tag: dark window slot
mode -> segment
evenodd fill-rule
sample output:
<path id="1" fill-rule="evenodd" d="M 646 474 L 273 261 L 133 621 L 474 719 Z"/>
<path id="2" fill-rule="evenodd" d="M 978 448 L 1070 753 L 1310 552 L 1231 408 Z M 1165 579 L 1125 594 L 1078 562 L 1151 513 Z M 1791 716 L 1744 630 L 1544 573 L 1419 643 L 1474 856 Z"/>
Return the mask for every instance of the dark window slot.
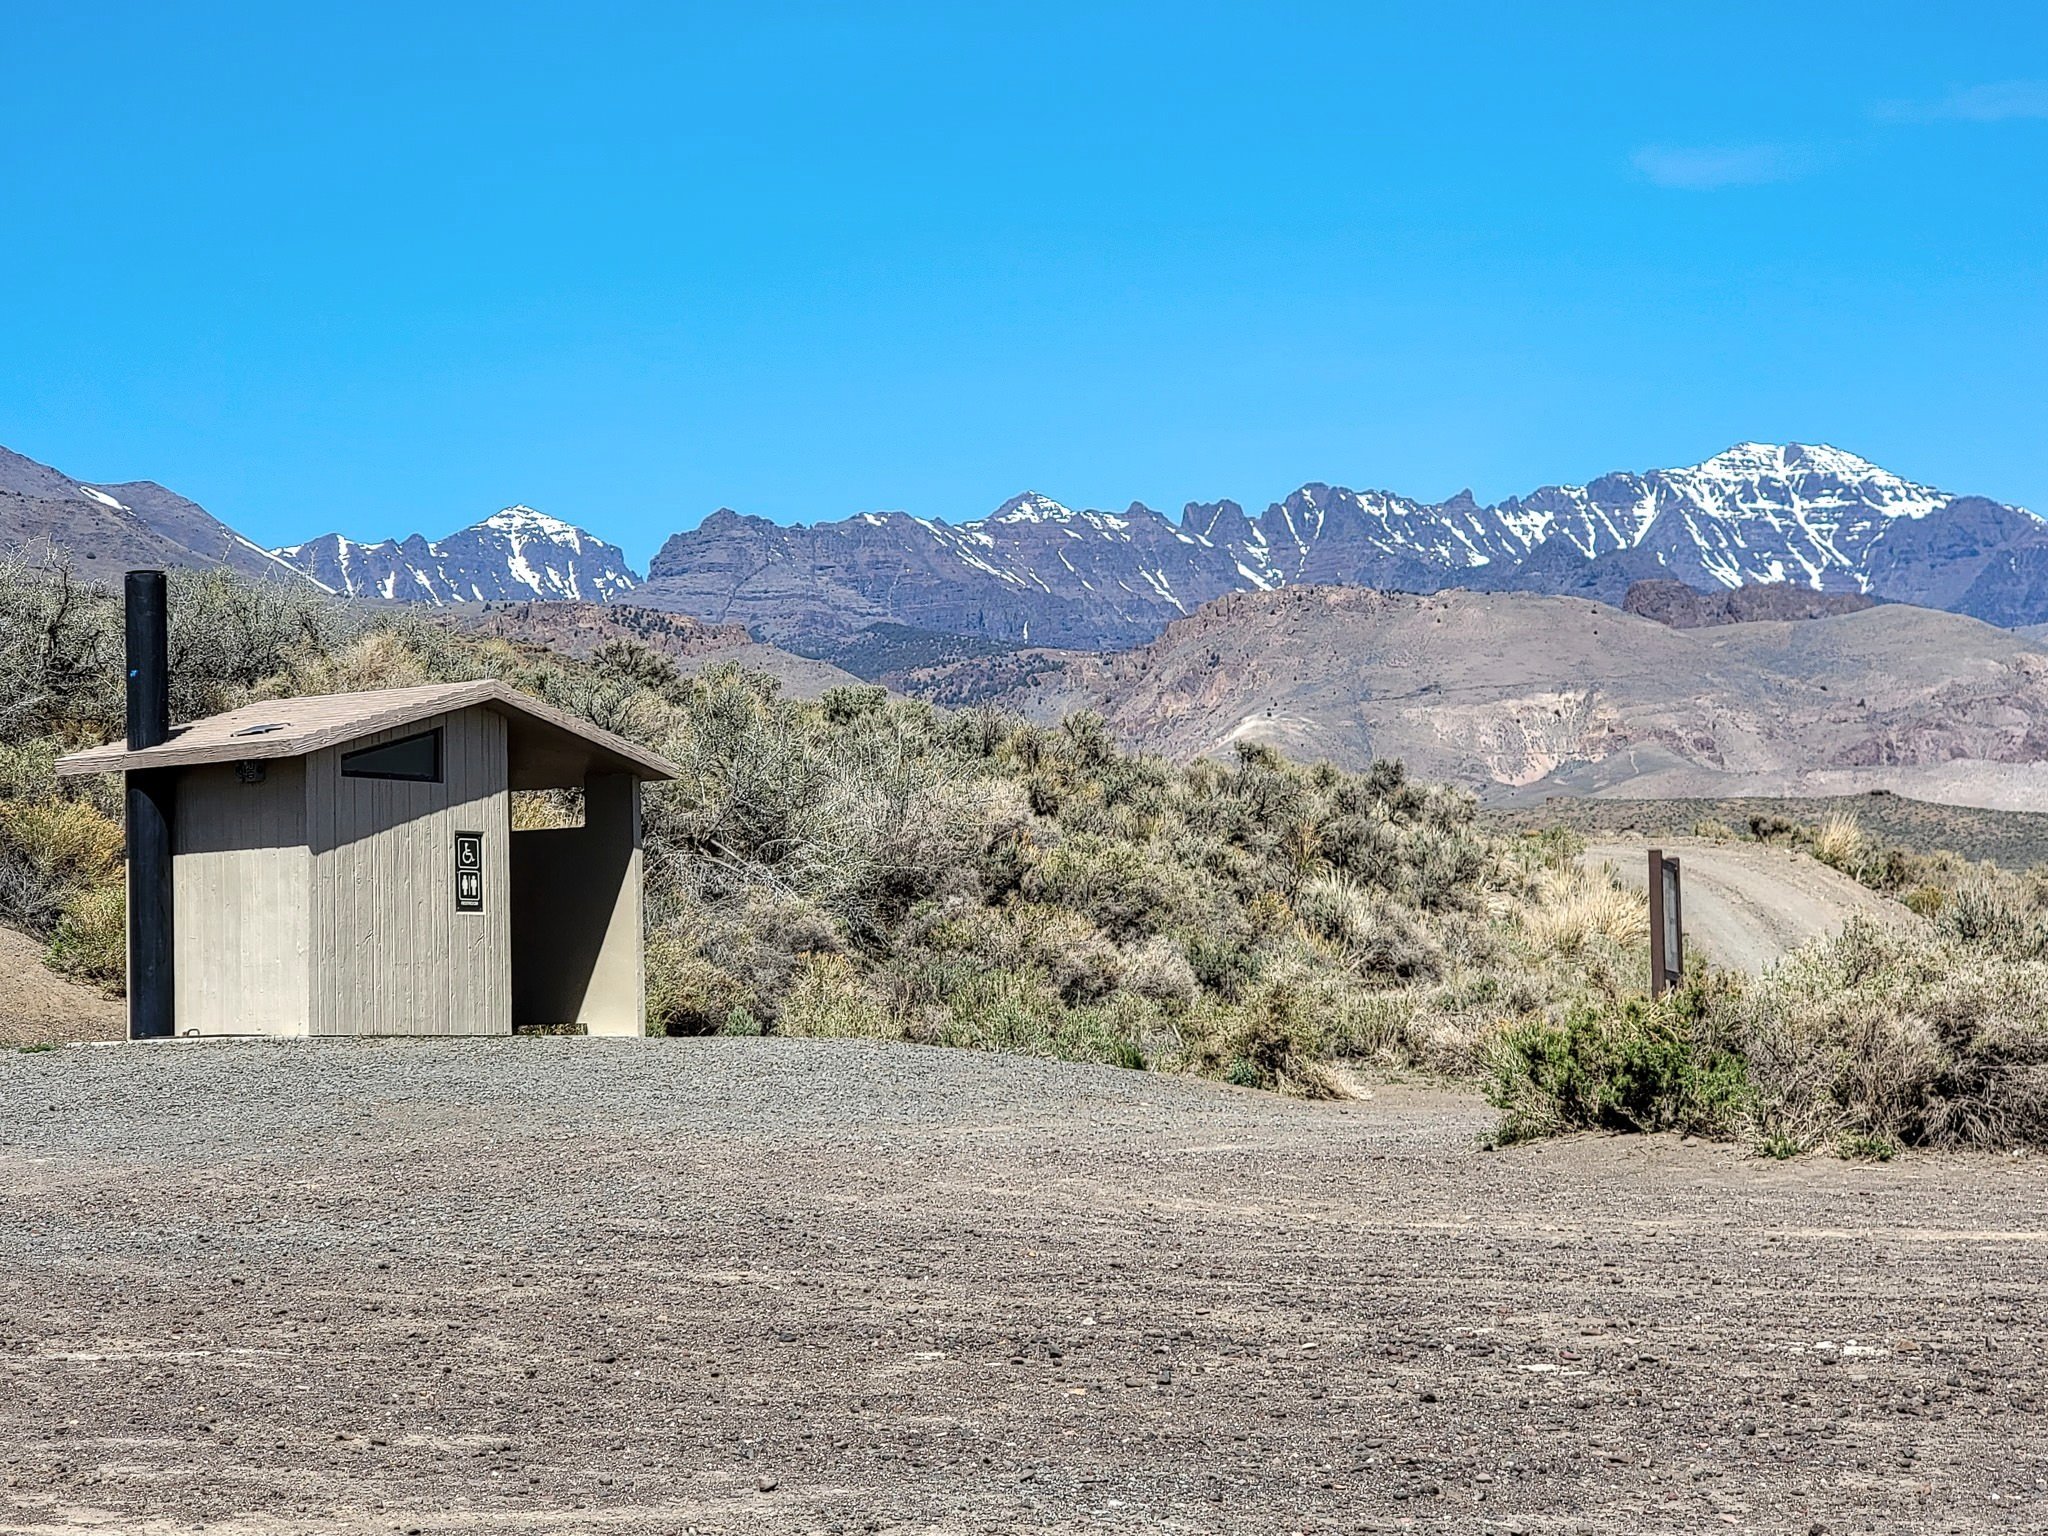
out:
<path id="1" fill-rule="evenodd" d="M 437 729 L 345 754 L 340 762 L 343 777 L 435 782 L 441 782 L 441 731 Z"/>

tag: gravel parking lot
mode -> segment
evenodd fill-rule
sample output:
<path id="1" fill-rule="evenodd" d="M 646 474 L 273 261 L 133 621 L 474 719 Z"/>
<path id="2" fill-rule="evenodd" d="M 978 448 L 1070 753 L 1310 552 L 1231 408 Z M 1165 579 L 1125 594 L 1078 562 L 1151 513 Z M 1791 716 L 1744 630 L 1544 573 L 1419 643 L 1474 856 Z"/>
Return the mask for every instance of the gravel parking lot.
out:
<path id="1" fill-rule="evenodd" d="M 521 1040 L 99 1045 L 0 1058 L 0 1530 L 41 1532 L 1554 1531 L 2006 1531 L 2047 1529 L 2048 1179 L 2038 1157 L 1758 1164 L 1720 1147 L 1602 1137 L 1486 1152 L 1487 1111 L 1467 1095 L 1393 1086 L 1355 1103 L 1313 1105 L 1173 1078 L 861 1042 Z"/>

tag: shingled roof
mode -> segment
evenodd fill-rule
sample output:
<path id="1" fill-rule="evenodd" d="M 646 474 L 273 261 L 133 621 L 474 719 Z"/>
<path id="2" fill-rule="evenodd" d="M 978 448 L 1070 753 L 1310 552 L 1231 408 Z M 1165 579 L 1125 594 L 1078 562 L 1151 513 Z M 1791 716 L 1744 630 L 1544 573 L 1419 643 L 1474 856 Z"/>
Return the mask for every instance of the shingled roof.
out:
<path id="1" fill-rule="evenodd" d="M 601 770 L 632 773 L 644 780 L 674 779 L 679 771 L 663 757 L 491 679 L 340 694 L 305 696 L 254 703 L 173 729 L 164 744 L 133 752 L 119 741 L 62 758 L 56 766 L 59 777 L 227 762 L 296 757 L 479 704 L 504 715 L 511 726 L 515 754 L 524 744 L 542 748 L 553 758 L 572 747 Z"/>

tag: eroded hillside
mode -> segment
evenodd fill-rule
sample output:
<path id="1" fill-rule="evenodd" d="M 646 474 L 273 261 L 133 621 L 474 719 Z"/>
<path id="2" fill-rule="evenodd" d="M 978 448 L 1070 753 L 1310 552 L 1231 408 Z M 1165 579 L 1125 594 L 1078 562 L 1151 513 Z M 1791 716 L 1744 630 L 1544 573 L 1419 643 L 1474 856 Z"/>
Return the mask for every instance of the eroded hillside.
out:
<path id="1" fill-rule="evenodd" d="M 1890 788 L 1963 803 L 2021 806 L 2048 786 L 2048 652 L 2035 642 L 1960 616 L 1893 604 L 1809 622 L 1741 623 L 1683 631 L 1583 599 L 1455 591 L 1420 597 L 1335 587 L 1232 595 L 1172 625 L 1155 644 L 1112 656 L 1074 659 L 1055 674 L 998 696 L 996 701 L 1044 720 L 1081 707 L 1100 711 L 1123 740 L 1188 761 L 1245 740 L 1270 742 L 1292 756 L 1355 766 L 1396 757 L 1421 776 L 1463 784 L 1496 801 L 1528 794 L 1732 795 Z"/>

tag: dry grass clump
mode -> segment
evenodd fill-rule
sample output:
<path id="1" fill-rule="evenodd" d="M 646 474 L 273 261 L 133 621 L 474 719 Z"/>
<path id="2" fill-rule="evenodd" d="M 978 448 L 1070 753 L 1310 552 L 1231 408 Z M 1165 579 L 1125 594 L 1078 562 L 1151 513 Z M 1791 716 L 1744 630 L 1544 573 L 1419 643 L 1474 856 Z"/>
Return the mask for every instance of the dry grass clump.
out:
<path id="1" fill-rule="evenodd" d="M 1649 942 L 1647 896 L 1622 884 L 1610 868 L 1591 869 L 1573 863 L 1540 871 L 1522 921 L 1531 939 L 1540 949 L 1562 957 L 1582 955 L 1613 947 Z"/>
<path id="2" fill-rule="evenodd" d="M 1853 876 L 1864 867 L 1869 848 L 1869 842 L 1857 820 L 1848 813 L 1837 811 L 1826 818 L 1811 832 L 1810 849 L 1814 857 L 1821 862 Z"/>

